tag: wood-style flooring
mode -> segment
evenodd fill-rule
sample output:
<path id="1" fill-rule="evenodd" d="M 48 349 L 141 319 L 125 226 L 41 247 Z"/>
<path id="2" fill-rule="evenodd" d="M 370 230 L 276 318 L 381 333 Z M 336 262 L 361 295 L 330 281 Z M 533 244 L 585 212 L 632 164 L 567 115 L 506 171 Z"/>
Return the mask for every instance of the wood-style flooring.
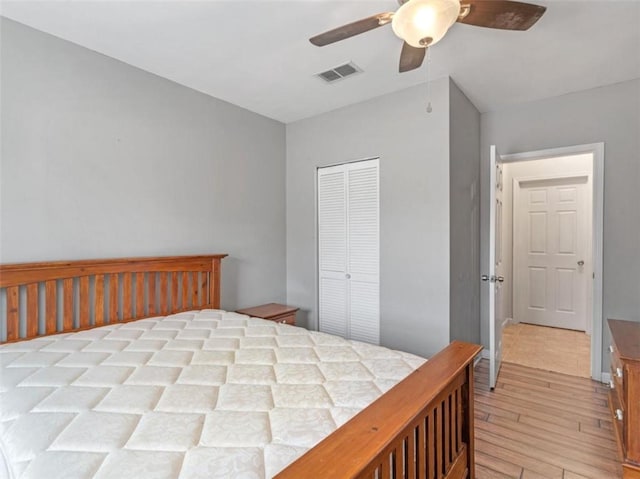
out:
<path id="1" fill-rule="evenodd" d="M 584 332 L 520 323 L 506 325 L 503 331 L 502 343 L 503 349 L 502 357 L 505 362 L 516 363 L 524 366 L 588 378 L 590 377 L 590 337 Z"/>
<path id="2" fill-rule="evenodd" d="M 475 387 L 476 479 L 501 479 L 505 478 L 528 479 L 546 478 L 551 479 L 620 479 L 621 473 L 607 400 L 607 389 L 605 385 L 586 378 L 581 378 L 504 362 L 494 392 L 488 389 L 488 361 L 482 360 L 475 369 Z"/>

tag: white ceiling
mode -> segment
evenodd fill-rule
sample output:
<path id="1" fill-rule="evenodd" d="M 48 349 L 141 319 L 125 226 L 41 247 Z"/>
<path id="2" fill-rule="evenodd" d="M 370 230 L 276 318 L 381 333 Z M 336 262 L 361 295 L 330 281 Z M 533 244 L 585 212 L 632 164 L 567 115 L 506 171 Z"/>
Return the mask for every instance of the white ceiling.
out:
<path id="1" fill-rule="evenodd" d="M 221 99 L 283 122 L 290 122 L 425 82 L 426 68 L 399 75 L 397 68 L 401 42 L 387 26 L 324 48 L 313 47 L 307 40 L 310 36 L 372 14 L 396 9 L 398 4 L 391 0 L 331 1 L 322 0 L 194 1 L 3 1 L 2 15 Z M 581 1 L 533 0 L 549 8 L 541 20 L 529 32 L 507 32 L 456 24 L 442 41 L 433 47 L 431 53 L 432 77 L 451 76 L 481 111 L 495 110 L 509 105 L 614 83 L 640 77 L 640 0 Z M 348 61 L 354 61 L 365 72 L 334 84 L 326 84 L 313 75 Z"/>

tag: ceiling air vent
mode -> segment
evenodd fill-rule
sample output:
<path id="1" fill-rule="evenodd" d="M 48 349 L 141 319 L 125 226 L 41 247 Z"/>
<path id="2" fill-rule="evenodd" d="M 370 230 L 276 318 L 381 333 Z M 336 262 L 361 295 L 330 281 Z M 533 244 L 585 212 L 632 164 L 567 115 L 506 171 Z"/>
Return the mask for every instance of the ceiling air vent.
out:
<path id="1" fill-rule="evenodd" d="M 318 77 L 329 83 L 333 83 L 334 82 L 363 71 L 360 68 L 352 62 L 344 64 L 331 69 L 317 74 Z"/>

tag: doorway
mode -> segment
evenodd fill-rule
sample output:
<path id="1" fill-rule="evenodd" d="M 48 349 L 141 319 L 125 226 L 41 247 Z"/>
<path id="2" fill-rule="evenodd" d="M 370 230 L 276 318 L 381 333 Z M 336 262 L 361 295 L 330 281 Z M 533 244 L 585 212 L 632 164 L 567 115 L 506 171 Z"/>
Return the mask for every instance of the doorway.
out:
<path id="1" fill-rule="evenodd" d="M 502 236 L 505 277 L 500 308 L 505 327 L 503 333 L 503 361 L 601 380 L 601 345 L 602 323 L 601 313 L 602 231 L 602 186 L 603 144 L 598 144 L 502 156 L 504 183 L 503 200 L 504 206 Z"/>

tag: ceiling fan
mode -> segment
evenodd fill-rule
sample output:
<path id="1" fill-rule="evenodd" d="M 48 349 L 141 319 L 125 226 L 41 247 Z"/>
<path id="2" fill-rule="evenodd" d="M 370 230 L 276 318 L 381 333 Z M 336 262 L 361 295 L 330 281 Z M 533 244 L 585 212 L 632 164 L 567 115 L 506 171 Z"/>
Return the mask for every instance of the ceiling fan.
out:
<path id="1" fill-rule="evenodd" d="M 398 0 L 400 6 L 397 11 L 380 13 L 339 27 L 310 38 L 310 42 L 317 46 L 323 46 L 337 42 L 391 23 L 394 33 L 404 41 L 400 57 L 399 72 L 406 72 L 420 67 L 425 57 L 426 49 L 441 40 L 451 26 L 456 22 L 490 28 L 508 30 L 527 30 L 537 22 L 546 10 L 546 7 L 520 2 L 504 0 Z"/>

